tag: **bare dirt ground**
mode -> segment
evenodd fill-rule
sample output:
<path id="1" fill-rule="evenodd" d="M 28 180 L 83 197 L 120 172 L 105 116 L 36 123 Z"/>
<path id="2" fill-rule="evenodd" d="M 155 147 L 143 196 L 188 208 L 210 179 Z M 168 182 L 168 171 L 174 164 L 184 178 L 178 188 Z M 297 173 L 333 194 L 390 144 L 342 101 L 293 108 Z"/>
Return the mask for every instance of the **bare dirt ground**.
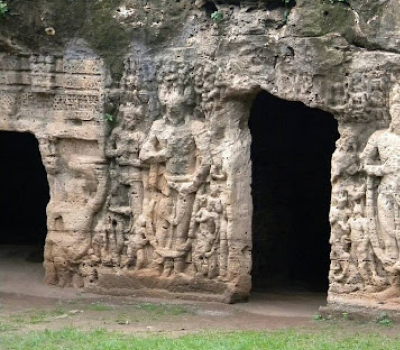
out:
<path id="1" fill-rule="evenodd" d="M 289 294 L 253 293 L 249 302 L 232 305 L 176 300 L 165 300 L 150 298 L 103 296 L 83 293 L 76 289 L 43 285 L 43 268 L 41 263 L 27 261 L 32 255 L 28 248 L 24 250 L 19 247 L 5 249 L 0 247 L 0 331 L 25 331 L 63 328 L 70 327 L 86 330 L 103 328 L 123 332 L 164 332 L 175 334 L 204 330 L 219 330 L 223 331 L 238 330 L 273 330 L 285 328 L 317 329 L 324 327 L 313 319 L 321 305 L 325 305 L 325 294 Z M 391 330 L 397 334 L 399 329 L 395 328 Z"/>

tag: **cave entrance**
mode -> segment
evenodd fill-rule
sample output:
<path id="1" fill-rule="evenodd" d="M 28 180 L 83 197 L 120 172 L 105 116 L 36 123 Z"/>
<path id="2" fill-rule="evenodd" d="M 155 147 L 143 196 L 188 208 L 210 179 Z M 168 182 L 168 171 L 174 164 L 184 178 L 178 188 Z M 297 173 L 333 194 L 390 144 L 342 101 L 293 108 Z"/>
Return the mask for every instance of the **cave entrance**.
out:
<path id="1" fill-rule="evenodd" d="M 330 233 L 329 215 L 331 191 L 330 176 L 331 159 L 335 146 L 335 142 L 339 137 L 337 122 L 332 115 L 317 109 L 309 108 L 299 102 L 290 102 L 275 97 L 265 92 L 260 92 L 253 105 L 249 122 L 252 138 L 252 190 L 254 210 L 253 221 L 253 269 L 252 273 L 253 291 L 290 292 L 327 292 L 330 255 L 329 237 Z"/>
<path id="2" fill-rule="evenodd" d="M 0 258 L 22 259 L 33 262 L 43 262 L 43 253 L 47 231 L 46 222 L 46 207 L 49 200 L 49 189 L 46 172 L 40 154 L 38 141 L 33 134 L 16 132 L 0 131 L 0 163 L 2 167 L 0 174 L 0 186 L 1 190 L 0 201 Z"/>

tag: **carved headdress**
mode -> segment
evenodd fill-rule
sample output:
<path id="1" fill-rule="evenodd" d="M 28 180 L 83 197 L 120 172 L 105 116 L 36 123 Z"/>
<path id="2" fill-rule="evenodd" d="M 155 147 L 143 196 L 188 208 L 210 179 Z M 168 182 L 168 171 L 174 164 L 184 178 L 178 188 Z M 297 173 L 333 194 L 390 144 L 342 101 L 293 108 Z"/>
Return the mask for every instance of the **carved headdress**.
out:
<path id="1" fill-rule="evenodd" d="M 165 105 L 165 101 L 169 99 L 169 94 L 177 94 L 181 95 L 183 104 L 189 106 L 194 104 L 194 92 L 192 80 L 193 76 L 192 71 L 193 71 L 193 67 L 184 62 L 180 62 L 176 59 L 169 58 L 160 59 L 157 78 L 159 86 L 158 90 L 160 103 Z"/>

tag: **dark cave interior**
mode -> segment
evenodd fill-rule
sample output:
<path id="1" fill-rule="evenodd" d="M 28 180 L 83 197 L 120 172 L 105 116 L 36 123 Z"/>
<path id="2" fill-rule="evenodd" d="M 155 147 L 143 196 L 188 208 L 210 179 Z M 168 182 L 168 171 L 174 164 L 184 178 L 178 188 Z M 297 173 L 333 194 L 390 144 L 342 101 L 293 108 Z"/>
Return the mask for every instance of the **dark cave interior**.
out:
<path id="1" fill-rule="evenodd" d="M 0 174 L 0 182 L 2 189 L 0 199 L 0 245 L 14 245 L 37 246 L 43 251 L 47 231 L 46 226 L 46 207 L 49 200 L 49 189 L 46 172 L 42 162 L 37 140 L 33 134 L 25 133 L 0 131 L 0 161 L 3 166 L 3 170 Z"/>
<path id="2" fill-rule="evenodd" d="M 252 144 L 251 155 L 253 166 L 252 192 L 254 209 L 253 222 L 253 266 L 252 275 L 254 291 L 260 290 L 306 292 L 326 292 L 328 287 L 329 257 L 330 250 L 329 239 L 330 231 L 329 214 L 331 190 L 330 179 L 331 158 L 335 147 L 335 141 L 339 138 L 337 122 L 332 115 L 324 111 L 307 107 L 303 103 L 286 101 L 275 97 L 265 92 L 261 92 L 254 101 L 249 121 L 249 126 L 252 136 Z"/>

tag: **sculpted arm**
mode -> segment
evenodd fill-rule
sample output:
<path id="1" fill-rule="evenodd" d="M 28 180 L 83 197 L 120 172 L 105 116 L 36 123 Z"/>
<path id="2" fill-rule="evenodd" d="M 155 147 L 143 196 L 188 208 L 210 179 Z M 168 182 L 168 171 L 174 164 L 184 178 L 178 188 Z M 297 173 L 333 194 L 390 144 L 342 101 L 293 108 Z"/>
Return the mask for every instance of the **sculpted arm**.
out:
<path id="1" fill-rule="evenodd" d="M 350 232 L 350 226 L 348 222 L 342 221 L 338 221 L 338 223 L 343 232 L 347 234 Z"/>
<path id="2" fill-rule="evenodd" d="M 105 154 L 107 158 L 114 158 L 118 156 L 118 152 L 116 148 L 117 132 L 117 130 L 120 128 L 117 128 L 113 130 L 107 143 L 106 142 Z"/>
<path id="3" fill-rule="evenodd" d="M 196 219 L 195 217 L 196 222 L 200 223 L 204 222 L 208 220 L 208 218 L 204 211 L 204 209 L 200 209 L 200 210 L 196 215 Z"/>
<path id="4" fill-rule="evenodd" d="M 213 213 L 213 215 L 215 226 L 215 231 L 216 237 L 219 233 L 220 229 L 220 225 L 219 214 L 217 213 Z"/>
<path id="5" fill-rule="evenodd" d="M 221 214 L 223 211 L 223 207 L 221 201 L 219 201 L 215 206 L 215 211 L 219 214 Z"/>
<path id="6" fill-rule="evenodd" d="M 375 165 L 376 161 L 379 160 L 379 151 L 378 147 L 379 131 L 373 134 L 369 139 L 367 144 L 360 156 L 363 166 L 364 171 L 369 175 L 372 176 L 382 177 L 389 173 L 390 171 L 386 165 L 387 164 L 381 164 Z"/>
<path id="7" fill-rule="evenodd" d="M 141 161 L 149 163 L 161 163 L 166 161 L 170 156 L 166 148 L 162 148 L 158 151 L 157 146 L 159 145 L 159 141 L 157 137 L 155 129 L 153 124 L 148 137 L 144 143 L 140 152 L 139 157 Z"/>
<path id="8" fill-rule="evenodd" d="M 210 142 L 209 135 L 207 130 L 201 122 L 193 122 L 192 129 L 193 134 L 196 146 L 198 150 L 197 161 L 197 167 L 195 171 L 194 176 L 193 185 L 198 188 L 205 180 L 210 171 L 211 165 L 210 153 L 209 146 Z"/>
<path id="9" fill-rule="evenodd" d="M 226 172 L 223 170 L 221 166 L 213 165 L 212 164 L 210 171 L 211 177 L 213 180 L 217 180 L 222 181 L 226 180 L 227 176 Z"/>
<path id="10" fill-rule="evenodd" d="M 107 173 L 108 167 L 104 165 L 100 165 L 96 167 L 95 167 L 94 171 L 95 175 L 99 182 L 95 196 L 90 199 L 88 203 L 88 206 L 92 208 L 92 209 L 95 213 L 100 210 L 102 206 L 106 199 L 107 192 L 108 186 L 108 178 Z"/>
<path id="11" fill-rule="evenodd" d="M 136 141 L 138 145 L 138 151 L 134 152 L 134 153 L 130 158 L 129 160 L 129 164 L 135 167 L 142 168 L 148 168 L 148 164 L 145 164 L 140 160 L 139 155 L 140 150 L 146 139 L 144 133 L 138 133 L 136 137 Z"/>

